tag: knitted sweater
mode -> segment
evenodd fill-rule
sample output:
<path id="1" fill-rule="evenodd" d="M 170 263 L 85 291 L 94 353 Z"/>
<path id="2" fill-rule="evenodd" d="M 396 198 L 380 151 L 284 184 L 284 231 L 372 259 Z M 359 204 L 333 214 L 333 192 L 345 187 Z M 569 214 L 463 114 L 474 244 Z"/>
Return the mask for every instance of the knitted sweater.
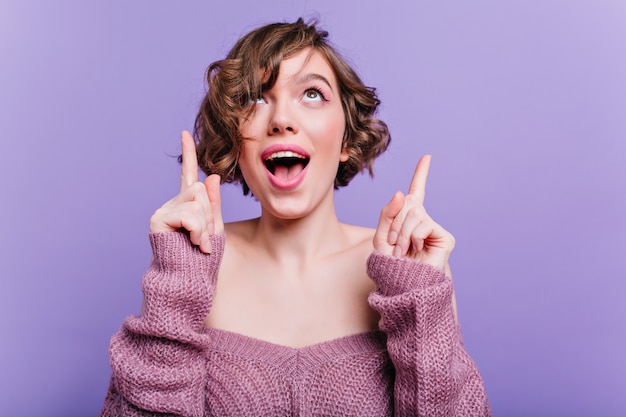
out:
<path id="1" fill-rule="evenodd" d="M 302 348 L 291 348 L 229 332 L 205 327 L 202 323 L 210 310 L 225 241 L 224 235 L 212 236 L 212 254 L 201 253 L 182 232 L 152 233 L 150 238 L 154 254 L 153 260 L 143 279 L 144 311 L 141 316 L 129 316 L 110 342 L 112 378 L 100 417 L 171 416 L 205 417 L 218 416 L 360 416 L 490 416 L 490 411 L 479 372 L 463 347 L 459 328 L 455 322 L 452 307 L 452 282 L 440 271 L 426 264 L 374 253 L 368 259 L 368 273 L 378 286 L 368 301 L 381 315 L 380 330 L 345 337 Z"/>

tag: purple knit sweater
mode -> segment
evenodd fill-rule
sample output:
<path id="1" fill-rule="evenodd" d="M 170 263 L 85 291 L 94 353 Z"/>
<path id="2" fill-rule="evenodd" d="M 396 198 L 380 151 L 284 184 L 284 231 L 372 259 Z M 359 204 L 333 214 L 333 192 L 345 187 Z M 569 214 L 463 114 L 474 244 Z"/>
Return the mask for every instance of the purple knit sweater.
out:
<path id="1" fill-rule="evenodd" d="M 163 416 L 281 416 L 490 416 L 490 411 L 479 372 L 463 347 L 459 328 L 455 322 L 452 307 L 452 282 L 440 271 L 425 264 L 373 253 L 368 260 L 368 273 L 379 288 L 369 296 L 370 305 L 381 313 L 380 330 L 345 337 L 302 348 L 291 348 L 221 330 L 207 328 L 202 325 L 211 307 L 217 274 L 223 253 L 225 236 L 212 236 L 213 253 L 209 255 L 200 252 L 182 232 L 150 234 L 154 258 L 143 280 L 144 310 L 142 316 L 129 316 L 111 341 L 110 352 L 113 375 L 100 417 Z"/>

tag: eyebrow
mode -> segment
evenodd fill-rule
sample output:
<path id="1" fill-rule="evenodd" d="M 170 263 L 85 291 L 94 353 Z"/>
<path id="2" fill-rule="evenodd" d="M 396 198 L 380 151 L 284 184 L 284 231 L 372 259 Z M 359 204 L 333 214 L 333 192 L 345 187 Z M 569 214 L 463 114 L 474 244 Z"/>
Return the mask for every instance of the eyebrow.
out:
<path id="1" fill-rule="evenodd" d="M 308 73 L 308 74 L 301 76 L 296 79 L 296 83 L 299 84 L 306 83 L 312 81 L 321 81 L 328 85 L 329 88 L 334 92 L 334 91 L 330 82 L 327 78 L 320 74 L 314 73 Z"/>

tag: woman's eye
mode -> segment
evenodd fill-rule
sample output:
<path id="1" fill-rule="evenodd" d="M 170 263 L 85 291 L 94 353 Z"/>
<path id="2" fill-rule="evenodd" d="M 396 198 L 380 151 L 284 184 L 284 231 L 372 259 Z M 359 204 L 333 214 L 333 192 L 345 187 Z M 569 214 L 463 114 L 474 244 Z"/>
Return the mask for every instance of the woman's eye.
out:
<path id="1" fill-rule="evenodd" d="M 240 104 L 242 107 L 253 106 L 254 106 L 258 104 L 262 104 L 266 102 L 265 101 L 263 97 L 254 98 L 252 97 L 242 97 L 240 100 Z"/>
<path id="2" fill-rule="evenodd" d="M 245 107 L 246 106 L 251 106 L 265 103 L 265 101 L 263 97 L 253 98 L 254 97 L 249 97 L 249 98 L 241 100 L 241 105 Z"/>
<path id="3" fill-rule="evenodd" d="M 322 93 L 314 89 L 308 89 L 304 94 L 304 98 L 309 101 L 319 101 L 324 99 Z"/>

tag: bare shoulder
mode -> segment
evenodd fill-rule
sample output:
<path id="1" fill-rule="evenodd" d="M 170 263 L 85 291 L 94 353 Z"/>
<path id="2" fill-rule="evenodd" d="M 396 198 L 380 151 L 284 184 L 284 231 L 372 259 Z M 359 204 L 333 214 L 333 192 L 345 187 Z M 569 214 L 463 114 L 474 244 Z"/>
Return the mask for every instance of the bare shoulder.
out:
<path id="1" fill-rule="evenodd" d="M 347 237 L 351 247 L 358 250 L 365 252 L 368 256 L 373 249 L 373 238 L 375 233 L 375 229 L 366 227 L 347 224 L 343 223 L 342 226 Z"/>
<path id="2" fill-rule="evenodd" d="M 242 233 L 249 232 L 255 228 L 258 224 L 259 218 L 252 218 L 249 219 L 225 223 L 225 231 L 228 233 L 233 233 L 238 234 Z"/>
<path id="3" fill-rule="evenodd" d="M 250 240 L 253 234 L 257 227 L 259 219 L 258 218 L 254 218 L 245 220 L 227 223 L 224 226 L 227 237 L 230 243 L 245 242 Z"/>
<path id="4" fill-rule="evenodd" d="M 229 274 L 234 272 L 230 268 L 235 268 L 244 258 L 248 257 L 254 253 L 254 248 L 251 244 L 252 239 L 258 223 L 258 219 L 248 219 L 245 220 L 227 223 L 224 224 L 224 231 L 226 238 L 225 242 L 224 257 L 223 257 L 220 271 Z"/>

